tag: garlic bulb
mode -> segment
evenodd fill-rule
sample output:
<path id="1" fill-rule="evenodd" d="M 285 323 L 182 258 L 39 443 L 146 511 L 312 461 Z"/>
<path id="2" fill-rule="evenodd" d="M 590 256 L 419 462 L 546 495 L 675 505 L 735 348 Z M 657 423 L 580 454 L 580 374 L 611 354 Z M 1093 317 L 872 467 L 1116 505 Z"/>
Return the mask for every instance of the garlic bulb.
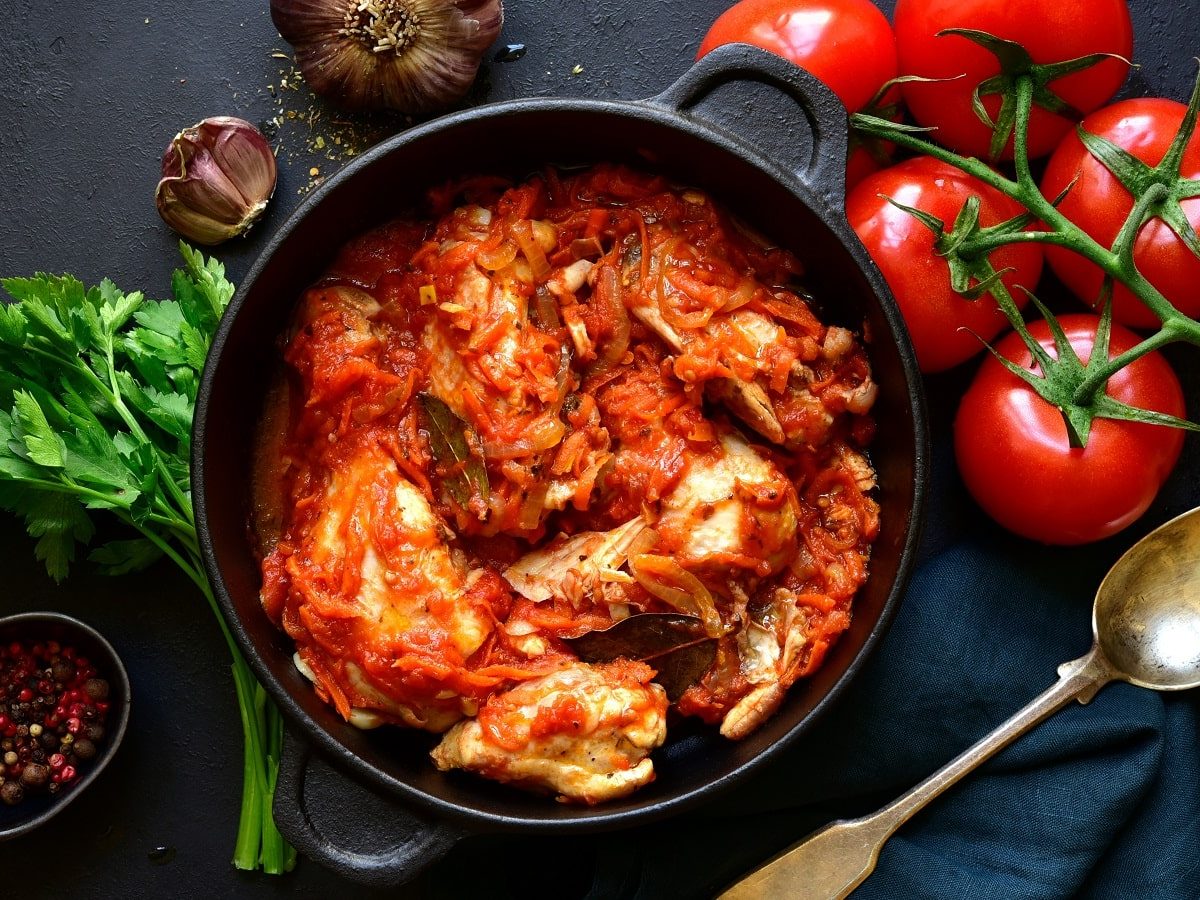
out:
<path id="1" fill-rule="evenodd" d="M 236 117 L 212 117 L 177 133 L 162 157 L 162 176 L 156 190 L 156 205 L 164 221 L 187 238 L 199 244 L 213 245 L 243 233 L 263 212 L 276 185 L 277 167 L 272 148 L 263 135 L 250 123 Z"/>
<path id="2" fill-rule="evenodd" d="M 294 46 L 296 62 L 309 85 L 317 93 L 350 108 L 385 108 L 411 114 L 429 113 L 453 105 L 465 95 L 475 77 L 484 53 L 500 34 L 503 19 L 502 0 L 271 0 L 271 16 L 282 37 Z"/>

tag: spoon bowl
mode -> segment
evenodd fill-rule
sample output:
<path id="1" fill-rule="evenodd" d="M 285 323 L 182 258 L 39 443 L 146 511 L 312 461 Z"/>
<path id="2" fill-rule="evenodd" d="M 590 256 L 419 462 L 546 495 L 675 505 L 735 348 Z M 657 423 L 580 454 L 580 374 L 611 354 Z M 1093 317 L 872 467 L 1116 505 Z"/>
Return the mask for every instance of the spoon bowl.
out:
<path id="1" fill-rule="evenodd" d="M 1128 550 L 1104 578 L 1097 593 L 1093 614 L 1093 629 L 1098 647 L 1111 667 L 1115 677 L 1138 686 L 1159 690 L 1181 690 L 1200 686 L 1200 507 L 1163 524 Z"/>

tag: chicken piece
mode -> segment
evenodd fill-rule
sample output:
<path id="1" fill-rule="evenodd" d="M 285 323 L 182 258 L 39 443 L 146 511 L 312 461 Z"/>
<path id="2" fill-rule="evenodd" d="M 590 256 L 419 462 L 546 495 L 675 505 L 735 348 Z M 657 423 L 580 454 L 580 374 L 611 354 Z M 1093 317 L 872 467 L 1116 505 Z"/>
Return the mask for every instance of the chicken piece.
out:
<path id="1" fill-rule="evenodd" d="M 673 556 L 686 568 L 718 572 L 731 566 L 750 570 L 761 578 L 779 571 L 796 550 L 799 505 L 793 484 L 770 460 L 761 455 L 734 430 L 722 432 L 715 452 L 691 457 L 679 484 L 662 500 L 660 517 L 654 527 L 662 539 L 658 551 Z"/>
<path id="2" fill-rule="evenodd" d="M 670 371 L 670 361 L 662 347 L 645 341 L 634 348 L 630 365 L 622 365 L 617 375 L 594 392 L 601 425 L 607 430 L 613 451 L 612 461 L 600 477 L 599 502 L 590 509 L 600 527 L 617 527 L 642 513 L 646 506 L 656 504 L 676 486 L 685 466 L 685 459 L 713 437 L 702 410 L 700 396 L 689 395 L 682 383 Z"/>
<path id="3" fill-rule="evenodd" d="M 788 438 L 778 418 L 771 400 L 760 384 L 730 378 L 713 380 L 706 385 L 706 394 L 713 400 L 719 403 L 761 435 L 774 443 L 783 444 Z"/>
<path id="4" fill-rule="evenodd" d="M 684 382 L 704 384 L 705 393 L 769 441 L 794 448 L 818 447 L 827 439 L 834 414 L 845 410 L 857 414 L 868 412 L 877 392 L 860 346 L 848 329 L 823 326 L 800 295 L 768 287 L 746 276 L 735 289 L 717 288 L 693 277 L 690 269 L 704 255 L 663 222 L 650 228 L 651 258 L 644 275 L 640 249 L 627 248 L 622 277 L 625 300 L 632 314 L 658 336 L 675 355 L 675 374 Z M 747 306 L 755 297 L 757 306 Z"/>
<path id="5" fill-rule="evenodd" d="M 376 358 L 382 343 L 373 320 L 382 307 L 371 295 L 357 288 L 346 286 L 332 286 L 307 290 L 292 322 L 293 332 L 289 340 L 288 361 L 296 367 L 304 383 L 306 402 L 311 405 L 341 396 L 359 385 L 366 379 L 380 376 Z"/>
<path id="6" fill-rule="evenodd" d="M 527 263 L 519 258 L 499 271 L 487 271 L 474 261 L 454 269 L 452 295 L 440 298 L 436 314 L 425 329 L 424 342 L 433 355 L 429 391 L 486 436 L 490 418 L 512 416 L 535 411 L 558 395 L 557 373 L 559 356 L 555 339 L 531 323 L 528 309 L 533 280 Z M 495 221 L 487 209 L 467 207 L 462 212 L 448 238 L 441 244 L 439 260 L 449 254 L 461 255 L 473 245 L 482 245 L 489 238 L 489 227 L 506 227 Z M 486 419 L 464 402 L 468 390 L 489 407 Z M 554 352 L 543 352 L 548 343 L 554 345 Z"/>
<path id="7" fill-rule="evenodd" d="M 640 516 L 608 532 L 584 531 L 569 538 L 562 537 L 541 548 L 523 556 L 504 572 L 504 577 L 516 592 L 537 603 L 556 597 L 568 600 L 577 608 L 585 596 L 600 594 L 604 583 L 632 584 L 633 577 L 620 570 L 627 560 L 630 549 L 640 537 L 647 534 L 647 522 Z"/>
<path id="8" fill-rule="evenodd" d="M 293 321 L 293 328 L 297 330 L 307 328 L 330 318 L 336 318 L 341 327 L 338 330 L 342 345 L 346 351 L 351 353 L 372 336 L 371 319 L 379 313 L 381 306 L 372 295 L 360 289 L 344 285 L 334 285 L 328 287 L 311 289 L 304 296 Z"/>
<path id="9" fill-rule="evenodd" d="M 737 376 L 718 376 L 706 381 L 706 392 L 714 399 L 725 404 L 729 410 L 765 437 L 776 443 L 783 443 L 786 437 L 766 390 L 758 382 Z M 690 330 L 677 330 L 665 320 L 658 306 L 641 301 L 632 307 L 633 314 L 656 334 L 676 353 L 687 352 L 689 345 L 697 342 L 697 332 Z M 742 310 L 727 316 L 714 316 L 708 325 L 709 337 L 719 332 L 735 329 L 737 333 L 749 336 L 757 347 L 764 347 L 774 336 L 764 338 L 764 322 L 767 330 L 773 330 L 786 337 L 782 330 L 774 327 L 766 317 Z M 757 360 L 742 356 L 754 372 L 758 369 Z M 731 342 L 719 341 L 725 347 L 722 357 L 730 352 Z"/>
<path id="10" fill-rule="evenodd" d="M 771 590 L 766 601 L 751 605 L 747 611 L 747 621 L 736 637 L 741 674 L 753 687 L 730 708 L 722 720 L 720 731 L 723 736 L 736 740 L 744 738 L 755 730 L 776 711 L 799 674 L 802 652 L 808 643 L 807 630 L 808 619 L 797 606 L 795 593 L 781 587 Z"/>
<path id="11" fill-rule="evenodd" d="M 511 229 L 510 222 L 468 215 L 441 245 L 441 254 L 469 260 L 452 269 L 453 292 L 441 301 L 422 331 L 421 342 L 428 355 L 428 390 L 476 435 L 491 483 L 490 495 L 475 505 L 474 516 L 456 520 L 460 533 L 489 535 L 503 533 L 537 537 L 548 514 L 572 503 L 583 508 L 599 471 L 608 458 L 606 434 L 599 427 L 589 429 L 586 457 L 569 471 L 556 472 L 548 490 L 541 475 L 569 434 L 561 411 L 576 380 L 570 369 L 570 342 L 555 328 L 543 329 L 530 315 L 531 298 L 536 296 L 555 301 L 551 293 L 581 286 L 591 264 L 570 266 L 552 273 L 547 284 L 537 284 L 527 261 L 519 256 L 497 270 L 486 269 L 469 255 L 474 245 L 485 246 L 495 229 Z M 529 224 L 543 250 L 554 247 L 555 229 L 548 222 Z M 430 280 L 445 282 L 448 276 L 430 274 Z M 429 262 L 439 272 L 440 259 Z"/>
<path id="12" fill-rule="evenodd" d="M 500 414 L 519 413 L 538 401 L 538 390 L 545 372 L 530 373 L 522 360 L 524 346 L 537 342 L 537 336 L 523 333 L 530 327 L 526 300 L 511 277 L 489 276 L 475 266 L 469 266 L 458 275 L 456 290 L 451 301 L 441 304 L 439 317 L 432 319 L 426 329 L 425 344 L 434 353 L 434 365 L 430 372 L 430 391 L 468 422 L 472 414 L 461 393 L 465 387 L 496 402 Z M 478 341 L 484 329 L 494 333 L 495 341 L 485 348 Z M 473 371 L 462 361 L 464 356 L 471 358 Z M 550 388 L 555 387 L 551 370 Z M 456 358 L 451 363 L 448 353 Z"/>
<path id="13" fill-rule="evenodd" d="M 561 299 L 571 299 L 587 282 L 588 277 L 595 265 L 592 261 L 585 259 L 580 259 L 555 271 L 548 279 L 547 286 L 551 292 Z"/>
<path id="14" fill-rule="evenodd" d="M 866 456 L 861 452 L 843 444 L 835 449 L 833 460 L 834 467 L 843 469 L 850 474 L 858 490 L 865 493 L 877 487 L 877 476 Z"/>
<path id="15" fill-rule="evenodd" d="M 445 530 L 421 492 L 401 475 L 392 456 L 373 444 L 348 448 L 344 460 L 332 469 L 318 516 L 296 535 L 296 547 L 286 563 L 291 585 L 282 620 L 318 686 L 348 719 L 352 710 L 372 710 L 395 722 L 439 732 L 476 707 L 464 663 L 490 633 L 493 620 L 489 609 L 469 594 L 467 575 L 455 561 L 446 543 Z"/>
<path id="16" fill-rule="evenodd" d="M 652 682 L 653 670 L 643 663 L 622 660 L 595 666 L 580 662 L 490 697 L 476 719 L 457 723 L 430 754 L 441 771 L 462 768 L 497 781 L 512 783 L 533 790 L 557 793 L 561 801 L 593 804 L 625 796 L 654 779 L 654 769 L 648 754 L 665 742 L 667 699 L 662 687 Z"/>

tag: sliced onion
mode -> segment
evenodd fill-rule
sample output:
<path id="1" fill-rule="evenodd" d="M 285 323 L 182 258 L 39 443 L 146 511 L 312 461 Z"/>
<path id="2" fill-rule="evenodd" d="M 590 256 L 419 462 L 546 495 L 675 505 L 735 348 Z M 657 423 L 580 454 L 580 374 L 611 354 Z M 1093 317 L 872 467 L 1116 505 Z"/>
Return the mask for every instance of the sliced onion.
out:
<path id="1" fill-rule="evenodd" d="M 707 634 L 712 637 L 718 637 L 725 633 L 725 628 L 711 593 L 697 577 L 685 569 L 672 557 L 652 554 L 641 554 L 630 559 L 630 570 L 639 584 L 654 596 L 682 612 L 699 616 L 703 622 Z"/>
<path id="2" fill-rule="evenodd" d="M 737 288 L 732 292 L 721 307 L 719 312 L 729 312 L 737 309 L 747 304 L 754 296 L 759 287 L 753 279 L 747 277 L 740 280 Z"/>
<path id="3" fill-rule="evenodd" d="M 543 220 L 532 220 L 531 225 L 532 233 L 535 240 L 544 253 L 548 253 L 556 247 L 558 242 L 558 230 L 553 223 Z"/>
<path id="4" fill-rule="evenodd" d="M 524 498 L 518 514 L 518 528 L 530 532 L 538 526 L 545 511 L 545 503 L 549 488 L 549 483 L 543 482 L 537 485 L 528 492 Z"/>
<path id="5" fill-rule="evenodd" d="M 630 558 L 644 554 L 654 547 L 657 543 L 659 539 L 659 534 L 654 529 L 647 527 L 638 533 L 628 548 L 627 553 Z"/>
<path id="6" fill-rule="evenodd" d="M 539 454 L 554 447 L 561 441 L 567 430 L 566 426 L 556 415 L 552 417 L 542 417 L 535 423 L 522 431 L 521 437 L 508 441 L 484 441 L 484 450 L 487 458 L 496 460 L 513 459 Z"/>
<path id="7" fill-rule="evenodd" d="M 551 270 L 546 254 L 534 236 L 532 228 L 527 224 L 524 228 L 513 228 L 513 235 L 530 266 L 530 271 L 535 279 L 545 278 Z"/>
<path id="8" fill-rule="evenodd" d="M 585 259 L 592 260 L 598 259 L 605 253 L 602 244 L 597 237 L 586 238 L 586 237 L 573 240 L 570 246 L 570 251 L 575 260 Z"/>
<path id="9" fill-rule="evenodd" d="M 714 308 L 707 307 L 688 313 L 679 312 L 669 301 L 665 284 L 668 280 L 665 267 L 659 269 L 656 291 L 659 309 L 664 320 L 674 328 L 684 330 L 700 329 L 706 327 L 715 312 Z"/>
<path id="10" fill-rule="evenodd" d="M 476 263 L 484 269 L 490 272 L 501 270 L 513 262 L 518 251 L 517 245 L 512 241 L 506 239 L 494 248 L 481 251 L 476 255 Z"/>

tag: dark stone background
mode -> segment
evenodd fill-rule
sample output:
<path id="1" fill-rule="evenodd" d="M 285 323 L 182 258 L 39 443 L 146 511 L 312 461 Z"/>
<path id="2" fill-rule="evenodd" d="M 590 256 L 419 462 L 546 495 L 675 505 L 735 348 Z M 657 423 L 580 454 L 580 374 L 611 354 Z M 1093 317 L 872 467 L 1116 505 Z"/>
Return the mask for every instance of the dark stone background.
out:
<path id="1" fill-rule="evenodd" d="M 80 0 L 67 4 L 33 0 L 0 0 L 0 275 L 70 271 L 90 284 L 106 275 L 125 287 L 165 296 L 176 260 L 175 239 L 155 214 L 153 196 L 161 151 L 176 130 L 209 115 L 235 114 L 266 126 L 280 147 L 280 184 L 269 212 L 249 237 L 219 250 L 234 282 L 245 272 L 265 238 L 300 203 L 314 165 L 326 176 L 336 170 L 334 135 L 362 147 L 405 124 L 388 119 L 350 126 L 304 91 L 278 87 L 290 64 L 271 53 L 288 50 L 271 25 L 266 0 Z M 18 522 L 0 513 L 0 613 L 55 608 L 89 621 L 111 640 L 128 665 L 135 696 L 129 734 L 113 766 L 71 809 L 42 831 L 0 846 L 0 896 L 155 897 L 159 896 L 318 897 L 367 894 L 309 862 L 284 879 L 239 873 L 229 864 L 240 795 L 241 734 L 225 648 L 208 609 L 186 580 L 164 564 L 145 575 L 109 580 L 91 574 L 83 564 L 61 588 L 47 581 Z M 636 98 L 656 93 L 686 69 L 707 26 L 729 3 L 724 0 L 509 0 L 503 42 L 524 42 L 529 50 L 518 62 L 488 64 L 469 102 L 539 95 Z M 424 896 L 466 869 L 493 870 L 502 892 L 567 898 L 586 890 L 595 856 L 588 840 L 480 838 L 464 842 L 415 884 L 388 896 Z M 1126 91 L 1186 98 L 1200 26 L 1181 0 L 1133 3 L 1139 63 Z M 1156 522 L 1196 502 L 1197 439 L 1190 435 L 1186 457 L 1145 522 Z M 935 456 L 945 456 L 948 414 L 962 374 L 933 382 Z M 935 490 L 931 524 L 935 534 L 963 514 L 965 503 Z M 1113 558 L 1131 538 L 1127 535 L 1100 552 Z M 1195 397 L 1195 361 L 1184 378 Z M 311 146 L 317 134 L 327 139 L 323 151 Z"/>

